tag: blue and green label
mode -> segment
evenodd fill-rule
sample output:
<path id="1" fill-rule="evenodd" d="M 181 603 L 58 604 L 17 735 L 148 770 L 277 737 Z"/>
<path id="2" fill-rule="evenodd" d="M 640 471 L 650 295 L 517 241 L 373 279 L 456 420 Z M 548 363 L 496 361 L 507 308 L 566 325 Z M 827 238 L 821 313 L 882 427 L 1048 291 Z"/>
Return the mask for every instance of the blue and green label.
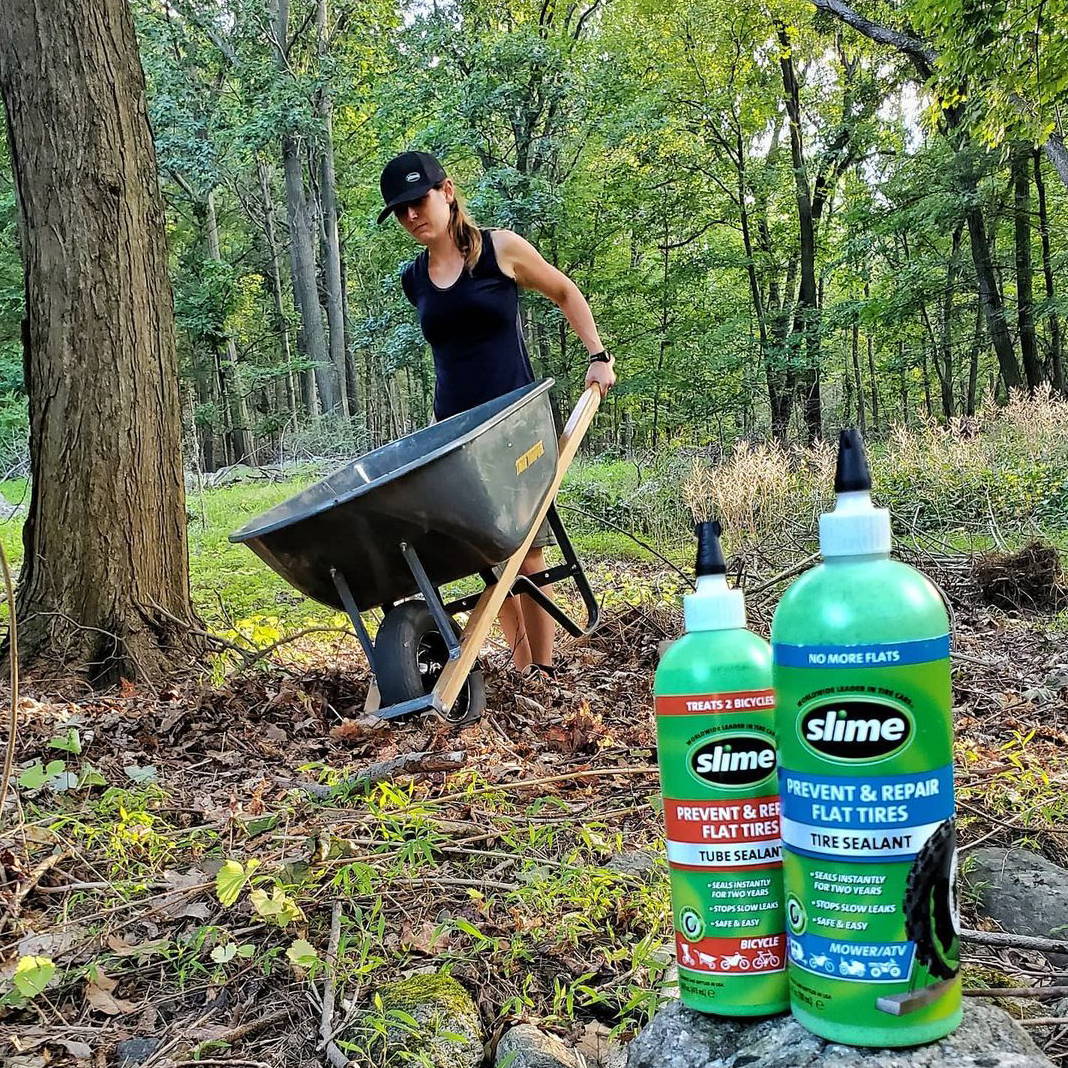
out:
<path id="1" fill-rule="evenodd" d="M 949 638 L 945 635 L 913 641 L 850 645 L 773 644 L 788 948 L 793 1003 L 812 1018 L 843 1021 L 877 1031 L 936 1025 L 959 1008 L 959 931 L 955 894 L 955 851 Z"/>

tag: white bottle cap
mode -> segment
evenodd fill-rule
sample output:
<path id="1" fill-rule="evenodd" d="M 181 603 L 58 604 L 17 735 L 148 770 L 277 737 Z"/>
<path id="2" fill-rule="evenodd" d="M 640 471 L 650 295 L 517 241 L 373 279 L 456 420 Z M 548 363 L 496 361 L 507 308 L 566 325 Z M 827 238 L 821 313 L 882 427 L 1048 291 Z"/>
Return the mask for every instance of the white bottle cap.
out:
<path id="1" fill-rule="evenodd" d="M 744 628 L 746 624 L 746 614 L 743 590 L 729 588 L 724 574 L 708 574 L 697 577 L 697 591 L 684 597 L 684 619 L 686 632 Z"/>
<path id="2" fill-rule="evenodd" d="M 890 517 L 887 509 L 873 507 L 869 491 L 864 490 L 841 492 L 837 495 L 835 510 L 821 515 L 819 523 L 820 552 L 824 558 L 863 555 L 887 555 L 891 552 L 892 541 Z"/>

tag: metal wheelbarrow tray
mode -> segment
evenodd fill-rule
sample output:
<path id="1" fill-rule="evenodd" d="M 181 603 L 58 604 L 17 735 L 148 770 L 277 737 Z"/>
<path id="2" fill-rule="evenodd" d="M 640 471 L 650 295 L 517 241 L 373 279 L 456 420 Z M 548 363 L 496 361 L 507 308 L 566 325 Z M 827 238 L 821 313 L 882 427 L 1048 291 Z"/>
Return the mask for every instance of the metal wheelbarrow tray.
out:
<path id="1" fill-rule="evenodd" d="M 447 716 L 459 700 L 453 719 L 476 719 L 485 700 L 481 673 L 472 674 L 477 654 L 505 598 L 520 592 L 532 597 L 571 635 L 585 634 L 597 624 L 597 602 L 552 502 L 599 403 L 598 390 L 585 391 L 558 442 L 549 401 L 549 378 L 442 421 L 363 456 L 257 518 L 229 537 L 245 544 L 292 585 L 314 599 L 349 614 L 380 687 L 384 719 L 430 708 Z M 533 576 L 518 576 L 519 567 L 546 516 L 560 546 L 564 563 Z M 584 604 L 587 622 L 580 626 L 543 594 L 539 587 L 568 578 L 576 582 Z M 478 574 L 486 586 L 481 593 L 443 604 L 439 587 Z M 361 613 L 382 608 L 386 616 L 373 644 Z M 461 632 L 451 615 L 474 609 Z"/>

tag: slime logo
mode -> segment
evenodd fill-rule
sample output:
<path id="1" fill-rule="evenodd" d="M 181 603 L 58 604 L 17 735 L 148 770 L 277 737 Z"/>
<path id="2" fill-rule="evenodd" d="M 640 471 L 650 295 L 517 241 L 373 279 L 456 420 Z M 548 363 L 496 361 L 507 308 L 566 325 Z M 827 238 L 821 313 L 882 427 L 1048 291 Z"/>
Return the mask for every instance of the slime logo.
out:
<path id="1" fill-rule="evenodd" d="M 690 755 L 689 762 L 692 773 L 700 780 L 711 785 L 730 789 L 754 785 L 768 778 L 776 769 L 776 749 L 768 739 L 756 735 L 736 734 L 717 738 L 695 749 Z"/>
<path id="2" fill-rule="evenodd" d="M 809 748 L 819 754 L 833 759 L 864 761 L 882 759 L 902 749 L 911 740 L 912 726 L 910 717 L 896 707 L 864 699 L 847 699 L 817 705 L 801 716 L 801 738 Z"/>

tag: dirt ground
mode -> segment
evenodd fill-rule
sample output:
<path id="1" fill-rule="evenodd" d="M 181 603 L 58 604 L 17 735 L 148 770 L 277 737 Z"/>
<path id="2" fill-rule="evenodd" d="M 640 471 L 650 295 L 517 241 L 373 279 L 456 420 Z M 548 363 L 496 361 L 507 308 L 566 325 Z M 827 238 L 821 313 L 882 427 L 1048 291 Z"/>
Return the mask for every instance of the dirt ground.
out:
<path id="1" fill-rule="evenodd" d="M 30 692 L 20 706 L 17 764 L 63 760 L 49 787 L 18 787 L 19 830 L 0 841 L 0 894 L 5 905 L 0 966 L 10 978 L 20 957 L 46 958 L 55 966 L 40 994 L 0 1008 L 0 1047 L 12 1068 L 68 1063 L 111 1064 L 117 1043 L 140 1035 L 152 1042 L 146 1065 L 208 1063 L 312 1065 L 335 1038 L 358 1063 L 380 1063 L 384 1025 L 373 994 L 394 979 L 446 969 L 474 995 L 490 1045 L 513 1021 L 528 1019 L 579 1043 L 630 1036 L 654 1003 L 667 962 L 666 872 L 662 861 L 650 693 L 659 644 L 677 633 L 676 612 L 632 604 L 611 610 L 597 635 L 564 644 L 556 679 L 524 684 L 498 648 L 485 658 L 490 710 L 480 722 L 459 730 L 434 720 L 372 725 L 361 714 L 368 678 L 354 641 L 289 647 L 285 667 L 258 664 L 217 686 L 187 681 L 157 693 L 130 685 L 108 696 Z M 1068 656 L 1058 615 L 985 606 L 968 563 L 948 557 L 925 562 L 953 603 L 960 826 L 963 848 L 1017 842 L 1068 865 Z M 1065 984 L 1043 957 L 1033 952 L 966 946 L 966 986 Z M 1068 1053 L 1068 1027 L 1044 1026 L 1030 1031 L 1056 1057 Z M 381 763 L 407 755 L 421 768 L 440 760 L 456 769 L 399 774 Z M 1009 1002 L 1013 1015 L 1056 1015 L 1050 1001 Z M 770 600 L 751 605 L 756 626 L 766 625 Z M 985 926 L 964 900 L 966 926 Z"/>

